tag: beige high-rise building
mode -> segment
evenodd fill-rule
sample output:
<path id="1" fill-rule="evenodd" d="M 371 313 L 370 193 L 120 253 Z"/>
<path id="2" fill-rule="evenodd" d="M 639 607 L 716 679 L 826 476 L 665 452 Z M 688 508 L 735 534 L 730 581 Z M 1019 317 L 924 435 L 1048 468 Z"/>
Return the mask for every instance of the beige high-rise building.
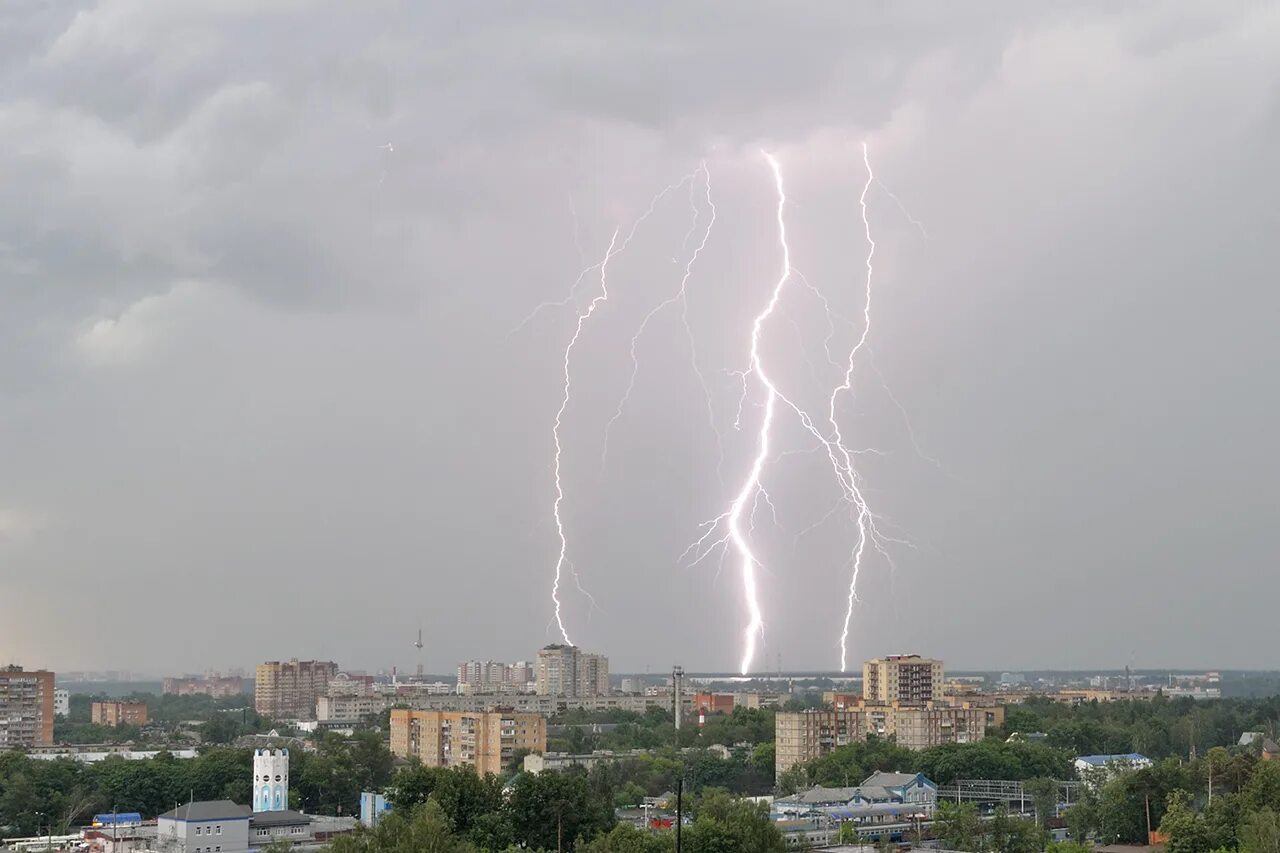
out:
<path id="1" fill-rule="evenodd" d="M 53 741 L 54 711 L 54 673 L 47 671 L 26 671 L 15 665 L 0 667 L 0 749 L 25 748 L 51 745 Z"/>
<path id="2" fill-rule="evenodd" d="M 554 644 L 543 648 L 538 651 L 535 669 L 536 692 L 540 695 L 561 696 L 572 698 L 585 698 L 609 694 L 608 658 L 604 655 L 585 653 L 575 646 Z"/>
<path id="3" fill-rule="evenodd" d="M 338 668 L 335 662 L 305 661 L 295 659 L 285 662 L 273 661 L 260 664 L 256 670 L 255 697 L 255 709 L 259 714 L 276 719 L 306 720 L 315 719 L 317 701 L 320 696 L 327 695 L 328 682 L 336 676 Z"/>
<path id="4" fill-rule="evenodd" d="M 775 719 L 775 768 L 778 775 L 796 766 L 828 754 L 838 748 L 874 735 L 886 738 L 892 737 L 898 745 L 915 751 L 950 743 L 968 743 L 983 740 L 988 727 L 1001 725 L 1005 712 L 1002 706 L 946 705 L 904 705 L 897 703 L 869 703 L 840 710 L 820 709 L 797 712 L 779 712 Z"/>
<path id="5" fill-rule="evenodd" d="M 498 710 L 475 712 L 392 709 L 390 720 L 390 744 L 392 755 L 401 758 L 418 758 L 424 765 L 438 767 L 473 766 L 479 775 L 500 774 L 518 751 L 545 752 L 547 744 L 546 719 L 541 714 Z"/>
<path id="6" fill-rule="evenodd" d="M 866 701 L 909 704 L 921 704 L 943 698 L 944 669 L 942 661 L 927 659 L 915 654 L 905 655 L 895 655 L 865 661 L 863 671 L 863 696 Z"/>

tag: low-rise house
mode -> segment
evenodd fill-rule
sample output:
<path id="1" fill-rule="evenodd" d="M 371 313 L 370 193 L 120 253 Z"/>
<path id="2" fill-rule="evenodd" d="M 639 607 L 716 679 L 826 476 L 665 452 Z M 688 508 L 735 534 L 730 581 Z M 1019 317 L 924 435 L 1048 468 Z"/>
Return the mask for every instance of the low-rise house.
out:
<path id="1" fill-rule="evenodd" d="M 860 786 L 835 788 L 816 786 L 788 797 L 778 798 L 772 803 L 771 812 L 775 820 L 823 815 L 838 821 L 856 820 L 860 823 L 878 823 L 891 819 L 904 820 L 913 817 L 927 817 L 932 815 L 937 803 L 937 786 L 922 774 L 891 773 L 881 772 L 870 775 Z"/>
<path id="2" fill-rule="evenodd" d="M 1152 767 L 1153 761 L 1137 752 L 1125 754 L 1091 755 L 1077 757 L 1074 764 L 1078 778 L 1092 785 L 1099 785 L 1121 773 Z"/>
<path id="3" fill-rule="evenodd" d="M 249 849 L 250 809 L 228 800 L 187 803 L 159 816 L 157 820 L 157 843 L 160 848 L 175 853 L 246 853 Z"/>

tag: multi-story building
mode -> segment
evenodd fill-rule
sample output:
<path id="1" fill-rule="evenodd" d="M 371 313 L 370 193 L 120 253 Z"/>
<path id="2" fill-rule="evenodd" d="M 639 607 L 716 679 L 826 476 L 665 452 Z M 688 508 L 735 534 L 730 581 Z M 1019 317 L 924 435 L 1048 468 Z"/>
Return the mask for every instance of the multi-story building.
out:
<path id="1" fill-rule="evenodd" d="M 248 853 L 251 813 L 248 808 L 226 800 L 190 802 L 158 816 L 157 822 L 156 845 L 159 850 L 175 853 Z"/>
<path id="2" fill-rule="evenodd" d="M 865 703 L 838 709 L 820 709 L 795 712 L 779 712 L 775 717 L 776 773 L 780 774 L 795 766 L 825 755 L 842 746 L 865 739 L 870 735 L 894 739 L 898 745 L 914 750 L 921 750 L 949 743 L 969 743 L 983 740 L 987 728 L 1003 724 L 1003 706 L 976 706 L 966 702 L 954 705 L 883 703 Z"/>
<path id="3" fill-rule="evenodd" d="M 473 766 L 480 775 L 501 773 L 519 750 L 545 753 L 547 740 L 546 718 L 541 715 L 505 710 L 471 712 L 465 711 L 423 711 L 393 708 L 390 720 L 390 739 L 392 755 L 402 758 L 417 758 L 428 766 Z"/>
<path id="4" fill-rule="evenodd" d="M 54 712 L 55 716 L 67 717 L 70 713 L 70 691 L 66 689 L 55 688 L 54 693 Z"/>
<path id="5" fill-rule="evenodd" d="M 608 680 L 608 659 L 603 655 L 584 653 L 577 646 L 553 644 L 540 649 L 537 656 L 535 677 L 536 691 L 539 695 L 562 696 L 576 698 L 607 695 L 609 691 Z"/>
<path id="6" fill-rule="evenodd" d="M 865 661 L 863 671 L 863 695 L 866 701 L 909 704 L 922 704 L 943 696 L 943 662 L 924 658 L 917 654 L 904 655 L 895 655 Z"/>
<path id="7" fill-rule="evenodd" d="M 394 696 L 382 694 L 340 694 L 322 696 L 317 699 L 316 718 L 320 722 L 357 724 L 376 716 L 392 706 L 395 700 Z"/>
<path id="8" fill-rule="evenodd" d="M 310 720 L 315 718 L 318 697 L 326 695 L 329 682 L 337 675 L 338 667 L 334 662 L 292 660 L 285 662 L 274 661 L 261 664 L 256 669 L 255 708 L 259 714 L 276 719 Z"/>
<path id="9" fill-rule="evenodd" d="M 535 681 L 535 667 L 533 663 L 528 661 L 517 661 L 509 667 L 507 678 L 510 686 L 518 692 L 529 692 Z"/>
<path id="10" fill-rule="evenodd" d="M 141 727 L 146 725 L 148 721 L 148 710 L 145 703 L 137 702 L 104 701 L 91 703 L 91 722 L 97 725 L 113 727 L 124 725 Z"/>
<path id="11" fill-rule="evenodd" d="M 595 696 L 603 696 L 609 694 L 609 669 L 607 657 L 599 654 L 579 653 L 577 667 L 577 691 L 575 695 L 580 698 Z"/>
<path id="12" fill-rule="evenodd" d="M 161 691 L 166 695 L 206 695 L 216 698 L 225 698 L 243 694 L 245 690 L 244 680 L 238 676 L 227 676 L 214 674 L 204 677 L 189 676 L 177 678 L 164 678 Z"/>
<path id="13" fill-rule="evenodd" d="M 0 749 L 13 748 L 25 748 L 51 745 L 53 741 L 54 707 L 54 673 L 46 671 L 26 671 L 15 665 L 0 668 Z"/>
<path id="14" fill-rule="evenodd" d="M 537 651 L 535 670 L 535 690 L 538 695 L 567 696 L 576 696 L 576 665 L 578 653 L 577 647 L 563 644 L 551 644 Z"/>
<path id="15" fill-rule="evenodd" d="M 732 714 L 736 704 L 736 695 L 731 693 L 696 692 L 693 701 L 695 711 L 700 715 L 715 714 Z"/>

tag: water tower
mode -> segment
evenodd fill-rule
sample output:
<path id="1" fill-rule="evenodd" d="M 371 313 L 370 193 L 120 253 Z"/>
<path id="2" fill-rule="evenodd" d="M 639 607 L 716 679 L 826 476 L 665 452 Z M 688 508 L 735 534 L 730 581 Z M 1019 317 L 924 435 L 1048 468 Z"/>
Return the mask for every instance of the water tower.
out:
<path id="1" fill-rule="evenodd" d="M 289 776 L 289 754 L 287 748 L 260 748 L 255 750 L 254 761 L 253 812 L 285 811 L 288 807 Z"/>

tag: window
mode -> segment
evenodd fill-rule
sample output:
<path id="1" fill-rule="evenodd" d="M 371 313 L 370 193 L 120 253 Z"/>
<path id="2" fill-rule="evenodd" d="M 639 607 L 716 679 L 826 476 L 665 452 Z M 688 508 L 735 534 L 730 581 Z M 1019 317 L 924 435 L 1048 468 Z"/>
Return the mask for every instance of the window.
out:
<path id="1" fill-rule="evenodd" d="M 222 828 L 219 824 L 217 827 L 216 825 L 216 834 L 221 836 L 222 832 Z"/>
<path id="2" fill-rule="evenodd" d="M 195 833 L 198 836 L 203 834 L 203 828 L 197 825 Z"/>

